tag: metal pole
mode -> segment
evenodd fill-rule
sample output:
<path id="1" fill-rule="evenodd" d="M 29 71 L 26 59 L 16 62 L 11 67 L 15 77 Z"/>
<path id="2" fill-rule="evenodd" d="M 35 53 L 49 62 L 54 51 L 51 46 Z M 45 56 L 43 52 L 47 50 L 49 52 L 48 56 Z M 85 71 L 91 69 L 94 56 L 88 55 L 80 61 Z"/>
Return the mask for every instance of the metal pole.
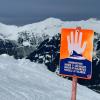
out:
<path id="1" fill-rule="evenodd" d="M 77 77 L 73 77 L 72 80 L 72 93 L 71 100 L 76 100 L 77 87 Z M 77 30 L 81 30 L 81 27 L 76 27 Z"/>
<path id="2" fill-rule="evenodd" d="M 77 87 L 77 78 L 75 77 L 73 77 L 72 84 L 72 93 L 71 100 L 76 100 Z"/>

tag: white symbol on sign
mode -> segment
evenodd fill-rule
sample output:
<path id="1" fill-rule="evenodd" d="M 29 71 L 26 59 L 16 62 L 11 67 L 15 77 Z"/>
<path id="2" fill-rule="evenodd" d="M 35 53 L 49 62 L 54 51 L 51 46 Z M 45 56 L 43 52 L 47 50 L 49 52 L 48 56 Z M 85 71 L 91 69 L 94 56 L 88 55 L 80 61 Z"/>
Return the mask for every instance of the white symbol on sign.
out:
<path id="1" fill-rule="evenodd" d="M 86 47 L 86 45 L 87 43 L 85 41 L 81 47 L 81 43 L 82 43 L 82 32 L 78 32 L 78 30 L 75 31 L 75 38 L 74 38 L 74 33 L 73 32 L 71 32 L 71 38 L 70 38 L 70 36 L 67 36 L 67 42 L 68 42 L 68 50 L 69 50 L 70 56 L 73 53 L 74 50 L 76 53 L 81 54 L 83 53 Z M 72 39 L 70 40 L 70 39 Z M 79 35 L 79 36 L 78 36 Z"/>

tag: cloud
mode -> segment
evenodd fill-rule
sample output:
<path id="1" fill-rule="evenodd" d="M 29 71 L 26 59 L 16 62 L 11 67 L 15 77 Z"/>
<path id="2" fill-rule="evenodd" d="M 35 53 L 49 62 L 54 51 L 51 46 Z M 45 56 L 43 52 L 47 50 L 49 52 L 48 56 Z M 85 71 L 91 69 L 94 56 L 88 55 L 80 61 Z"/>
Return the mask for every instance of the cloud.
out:
<path id="1" fill-rule="evenodd" d="M 19 24 L 24 24 L 32 21 L 35 22 L 39 20 L 43 19 L 47 17 L 55 17 L 60 18 L 64 20 L 67 18 L 69 20 L 80 20 L 84 18 L 95 17 L 100 19 L 99 8 L 100 1 L 98 0 L 0 0 L 0 21 L 5 22 L 11 24 L 18 24 L 19 21 Z"/>

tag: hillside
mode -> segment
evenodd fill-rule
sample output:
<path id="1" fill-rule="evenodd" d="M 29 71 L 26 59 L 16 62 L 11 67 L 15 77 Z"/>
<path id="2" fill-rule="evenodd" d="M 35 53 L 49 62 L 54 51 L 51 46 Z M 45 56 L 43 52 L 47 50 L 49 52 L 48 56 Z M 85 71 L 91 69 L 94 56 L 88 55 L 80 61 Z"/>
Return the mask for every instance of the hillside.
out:
<path id="1" fill-rule="evenodd" d="M 35 63 L 34 63 L 24 59 L 20 60 L 16 60 L 12 57 L 5 54 L 4 54 L 0 56 L 0 99 L 3 100 L 70 100 L 71 92 L 71 81 L 62 78 L 57 76 L 56 74 L 51 72 L 47 70 L 46 66 L 42 64 L 43 65 Z M 85 87 L 78 84 L 78 87 L 77 100 L 100 100 L 100 94 L 97 93 Z"/>

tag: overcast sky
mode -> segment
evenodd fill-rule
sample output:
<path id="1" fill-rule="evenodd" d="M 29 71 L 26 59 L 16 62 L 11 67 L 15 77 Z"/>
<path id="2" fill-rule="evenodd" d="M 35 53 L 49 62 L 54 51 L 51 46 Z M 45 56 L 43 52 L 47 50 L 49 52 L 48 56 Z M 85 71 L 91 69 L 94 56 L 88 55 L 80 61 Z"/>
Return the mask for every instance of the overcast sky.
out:
<path id="1" fill-rule="evenodd" d="M 95 18 L 100 19 L 100 0 L 0 0 L 0 22 L 2 22 L 6 24 L 10 24 L 21 25 L 27 24 L 39 21 L 49 17 L 53 17 L 62 19 L 63 20 L 82 20 L 91 18 Z"/>

